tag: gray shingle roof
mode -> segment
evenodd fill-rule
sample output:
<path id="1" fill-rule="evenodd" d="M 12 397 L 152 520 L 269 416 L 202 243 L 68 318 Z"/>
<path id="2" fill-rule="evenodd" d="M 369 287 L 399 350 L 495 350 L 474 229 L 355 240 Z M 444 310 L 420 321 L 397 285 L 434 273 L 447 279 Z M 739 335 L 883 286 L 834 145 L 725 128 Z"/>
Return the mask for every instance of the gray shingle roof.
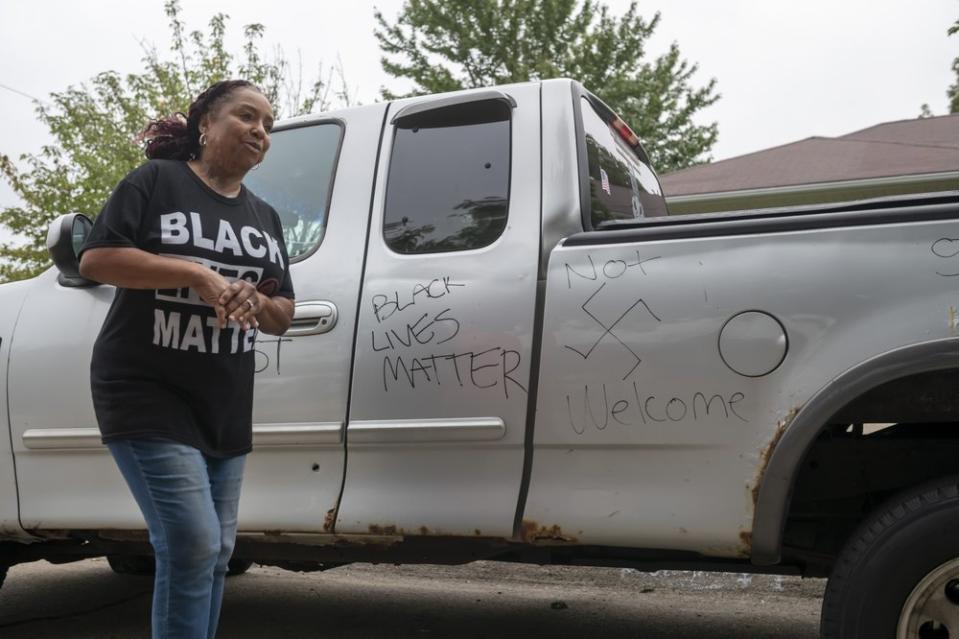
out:
<path id="1" fill-rule="evenodd" d="M 665 196 L 671 196 L 743 190 L 894 176 L 959 171 L 959 113 L 946 116 L 884 123 L 838 137 L 814 137 L 777 147 L 666 174 L 660 176 Z"/>

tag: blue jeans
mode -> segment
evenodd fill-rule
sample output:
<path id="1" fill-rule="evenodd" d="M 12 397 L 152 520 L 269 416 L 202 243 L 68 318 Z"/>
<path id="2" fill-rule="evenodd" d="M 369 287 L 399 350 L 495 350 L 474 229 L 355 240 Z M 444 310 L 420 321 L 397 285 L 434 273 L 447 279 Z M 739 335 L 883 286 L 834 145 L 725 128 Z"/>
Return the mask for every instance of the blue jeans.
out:
<path id="1" fill-rule="evenodd" d="M 152 610 L 152 635 L 154 639 L 209 639 L 215 636 L 223 594 L 224 580 L 235 543 L 238 505 L 245 455 L 222 459 L 209 457 L 192 447 L 168 440 L 153 438 L 112 441 L 107 445 L 144 516 L 156 559 L 156 568 Z"/>

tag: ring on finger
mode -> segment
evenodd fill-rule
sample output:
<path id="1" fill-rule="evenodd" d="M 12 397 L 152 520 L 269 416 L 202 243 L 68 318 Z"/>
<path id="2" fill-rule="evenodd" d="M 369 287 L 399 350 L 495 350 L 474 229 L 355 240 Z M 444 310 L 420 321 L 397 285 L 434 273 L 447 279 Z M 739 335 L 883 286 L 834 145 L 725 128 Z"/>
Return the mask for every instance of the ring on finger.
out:
<path id="1" fill-rule="evenodd" d="M 250 310 L 254 310 L 255 306 L 254 301 L 253 303 L 252 299 L 247 299 L 246 302 L 247 305 Z"/>

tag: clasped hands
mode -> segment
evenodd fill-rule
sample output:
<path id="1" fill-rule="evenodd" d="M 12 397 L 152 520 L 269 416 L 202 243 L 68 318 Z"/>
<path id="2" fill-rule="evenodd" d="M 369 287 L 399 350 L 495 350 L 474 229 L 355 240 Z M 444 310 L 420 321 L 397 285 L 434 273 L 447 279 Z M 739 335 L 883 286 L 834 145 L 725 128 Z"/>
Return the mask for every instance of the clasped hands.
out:
<path id="1" fill-rule="evenodd" d="M 250 282 L 243 280 L 238 280 L 231 283 L 214 271 L 205 268 L 204 278 L 194 288 L 202 299 L 214 308 L 219 328 L 226 328 L 228 320 L 237 322 L 245 330 L 260 327 L 256 316 L 262 309 L 262 303 L 261 296 Z"/>

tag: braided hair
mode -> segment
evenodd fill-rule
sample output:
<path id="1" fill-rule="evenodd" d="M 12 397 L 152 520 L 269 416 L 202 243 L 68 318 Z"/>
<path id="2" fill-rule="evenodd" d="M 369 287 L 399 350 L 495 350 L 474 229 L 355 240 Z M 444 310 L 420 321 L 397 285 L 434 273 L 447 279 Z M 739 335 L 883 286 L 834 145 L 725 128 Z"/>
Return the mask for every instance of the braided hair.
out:
<path id="1" fill-rule="evenodd" d="M 141 133 L 137 136 L 138 140 L 144 142 L 144 152 L 148 159 L 161 159 L 190 160 L 198 157 L 200 149 L 200 136 L 199 125 L 203 116 L 213 111 L 218 104 L 228 98 L 233 91 L 240 88 L 250 88 L 259 91 L 257 87 L 247 80 L 227 80 L 215 83 L 199 94 L 189 106 L 187 114 L 176 112 L 170 116 L 151 120 Z"/>

